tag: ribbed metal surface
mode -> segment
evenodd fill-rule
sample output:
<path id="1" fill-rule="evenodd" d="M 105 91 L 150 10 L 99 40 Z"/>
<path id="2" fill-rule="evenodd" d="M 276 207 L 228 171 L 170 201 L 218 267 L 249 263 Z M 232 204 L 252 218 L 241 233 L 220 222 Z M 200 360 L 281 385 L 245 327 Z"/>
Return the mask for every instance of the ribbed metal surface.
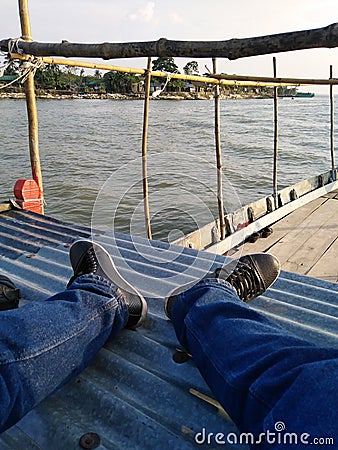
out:
<path id="1" fill-rule="evenodd" d="M 212 398 L 210 393 L 191 360 L 181 365 L 172 360 L 177 344 L 172 326 L 163 314 L 163 301 L 159 297 L 166 294 L 178 282 L 188 282 L 201 276 L 204 271 L 223 262 L 223 257 L 153 242 L 139 238 L 132 241 L 130 236 L 95 236 L 113 255 L 122 272 L 145 293 L 148 299 L 150 314 L 145 326 L 135 331 L 125 330 L 118 339 L 107 343 L 90 366 L 80 375 L 32 411 L 14 427 L 0 435 L 0 449 L 79 449 L 79 437 L 88 432 L 97 432 L 101 439 L 100 449 L 184 449 L 202 447 L 194 443 L 194 435 L 205 427 L 208 431 L 225 433 L 236 430 L 230 421 L 218 413 L 217 409 L 190 392 L 191 388 Z M 42 301 L 48 296 L 63 290 L 71 274 L 68 256 L 68 245 L 77 237 L 89 236 L 91 230 L 22 211 L 11 211 L 0 215 L 0 271 L 14 280 L 23 293 L 22 303 L 34 300 Z M 286 272 L 283 272 L 272 288 L 251 305 L 300 335 L 318 344 L 338 345 L 337 333 L 338 285 Z"/>

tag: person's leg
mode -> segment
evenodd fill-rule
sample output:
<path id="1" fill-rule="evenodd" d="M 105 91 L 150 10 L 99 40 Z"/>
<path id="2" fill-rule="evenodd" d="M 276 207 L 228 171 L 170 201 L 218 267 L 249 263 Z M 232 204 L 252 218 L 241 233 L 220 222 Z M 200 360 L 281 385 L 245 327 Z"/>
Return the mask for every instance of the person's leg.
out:
<path id="1" fill-rule="evenodd" d="M 319 348 L 297 337 L 264 316 L 251 309 L 238 297 L 234 288 L 224 280 L 216 279 L 207 279 L 200 282 L 192 288 L 176 297 L 171 306 L 171 317 L 179 341 L 191 354 L 198 368 L 218 400 L 229 414 L 242 432 L 251 432 L 257 434 L 269 430 L 276 433 L 275 424 L 279 420 L 286 424 L 286 431 L 304 433 L 316 436 L 338 437 L 335 412 L 338 402 L 336 385 L 338 374 L 338 349 Z"/>
<path id="2" fill-rule="evenodd" d="M 70 258 L 74 273 L 66 290 L 42 302 L 33 302 L 18 309 L 1 312 L 0 321 L 0 433 L 15 423 L 37 404 L 85 368 L 100 349 L 109 336 L 114 337 L 125 327 L 132 328 L 140 326 L 147 316 L 147 305 L 142 295 L 125 281 L 118 272 L 110 256 L 103 247 L 88 240 L 81 240 L 74 243 L 70 251 Z"/>
<path id="3" fill-rule="evenodd" d="M 75 280 L 65 291 L 54 296 L 43 302 L 33 302 L 18 309 L 1 312 L 0 325 L 0 432 L 8 428 L 57 388 L 84 369 L 106 341 L 110 334 L 114 336 L 122 330 L 128 321 L 128 309 L 121 295 L 117 295 L 117 288 L 109 281 L 97 275 L 83 275 Z"/>

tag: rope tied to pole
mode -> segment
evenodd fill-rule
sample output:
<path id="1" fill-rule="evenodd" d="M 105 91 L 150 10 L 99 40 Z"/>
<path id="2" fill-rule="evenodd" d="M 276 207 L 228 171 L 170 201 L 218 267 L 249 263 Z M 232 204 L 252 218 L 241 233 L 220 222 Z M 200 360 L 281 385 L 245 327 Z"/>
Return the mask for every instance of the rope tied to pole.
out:
<path id="1" fill-rule="evenodd" d="M 3 77 L 6 70 L 12 65 L 12 61 L 9 61 L 3 65 L 0 69 L 0 77 Z"/>
<path id="2" fill-rule="evenodd" d="M 24 53 L 22 49 L 18 45 L 20 41 L 23 42 L 25 41 L 21 38 L 17 38 L 15 39 L 9 39 L 8 44 L 8 53 L 10 54 L 15 53 L 20 55 L 24 55 Z"/>
<path id="3" fill-rule="evenodd" d="M 23 76 L 20 82 L 23 83 L 27 80 L 28 76 L 32 73 L 34 77 L 35 75 L 37 70 L 45 66 L 45 62 L 44 64 L 42 57 L 35 57 L 30 55 L 22 64 L 20 68 L 23 72 Z"/>
<path id="4" fill-rule="evenodd" d="M 2 86 L 0 86 L 0 90 L 8 87 L 15 83 L 19 82 L 23 85 L 31 73 L 34 77 L 37 70 L 45 66 L 45 64 L 42 57 L 38 57 L 31 55 L 24 55 L 24 51 L 19 48 L 19 42 L 23 42 L 23 38 L 18 38 L 16 39 L 10 39 L 8 42 L 8 53 L 7 57 L 9 60 L 0 70 L 0 77 L 2 77 L 7 69 L 14 64 L 14 58 L 12 58 L 13 53 L 14 54 L 25 56 L 25 58 L 20 64 L 18 68 L 19 72 L 20 72 L 16 78 L 8 83 Z"/>
<path id="5" fill-rule="evenodd" d="M 0 89 L 4 89 L 17 82 L 21 82 L 19 83 L 23 85 L 31 73 L 34 77 L 37 70 L 45 66 L 42 57 L 27 56 L 27 58 L 22 62 L 18 68 L 19 72 L 21 72 L 15 79 L 4 85 L 0 87 Z M 3 66 L 0 71 L 0 77 L 3 76 L 4 72 L 13 64 L 13 60 L 11 60 Z"/>
<path id="6" fill-rule="evenodd" d="M 164 92 L 169 82 L 172 77 L 172 74 L 169 72 L 167 72 L 167 77 L 164 86 L 163 85 L 162 89 L 156 90 L 152 93 L 152 97 L 155 98 L 159 96 L 162 92 Z M 177 72 L 176 70 L 175 74 Z"/>

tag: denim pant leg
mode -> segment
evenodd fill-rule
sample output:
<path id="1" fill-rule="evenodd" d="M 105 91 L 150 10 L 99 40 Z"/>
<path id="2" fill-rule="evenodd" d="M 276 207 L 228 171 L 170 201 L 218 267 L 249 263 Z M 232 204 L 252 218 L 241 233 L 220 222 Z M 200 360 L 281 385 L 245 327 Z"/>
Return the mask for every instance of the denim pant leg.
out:
<path id="1" fill-rule="evenodd" d="M 338 371 L 338 350 L 331 348 L 321 348 L 304 341 L 252 309 L 238 298 L 233 288 L 224 280 L 203 280 L 187 291 L 179 295 L 173 306 L 172 318 L 177 336 L 181 344 L 190 351 L 198 368 L 216 397 L 235 422 L 240 431 L 258 434 L 267 430 L 276 431 L 274 427 L 277 421 L 284 421 L 287 431 L 306 432 L 313 436 L 335 436 L 338 442 L 336 411 L 338 403 L 337 387 Z"/>
<path id="2" fill-rule="evenodd" d="M 31 409 L 59 387 L 84 369 L 106 341 L 109 336 L 118 334 L 124 327 L 128 319 L 128 310 L 126 304 L 116 293 L 116 287 L 103 278 L 95 275 L 85 275 L 76 279 L 69 288 L 43 302 L 33 302 L 18 309 L 1 312 L 0 317 L 0 432 L 13 425 Z"/>

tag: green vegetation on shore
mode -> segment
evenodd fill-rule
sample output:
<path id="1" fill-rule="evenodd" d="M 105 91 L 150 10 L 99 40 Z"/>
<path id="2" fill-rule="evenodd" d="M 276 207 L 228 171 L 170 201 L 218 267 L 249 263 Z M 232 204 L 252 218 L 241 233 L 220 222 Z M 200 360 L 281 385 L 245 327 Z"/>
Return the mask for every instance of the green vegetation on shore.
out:
<path id="1" fill-rule="evenodd" d="M 111 71 L 102 74 L 98 69 L 92 74 L 85 73 L 84 69 L 72 67 L 53 65 L 46 65 L 36 71 L 35 80 L 37 96 L 41 98 L 56 98 L 73 97 L 96 98 L 142 98 L 144 93 L 144 76 Z M 175 79 L 169 80 L 167 84 L 165 79 L 153 77 L 151 91 L 160 90 L 165 86 L 165 90 L 160 98 L 196 98 L 200 99 L 211 98 L 213 91 L 213 86 L 206 83 L 185 81 Z M 5 88 L 7 76 L 20 76 L 20 66 L 16 61 L 6 70 L 4 81 L 0 80 L 0 98 L 20 98 L 23 92 L 20 82 L 16 82 Z M 221 97 L 226 98 L 249 97 L 271 97 L 270 89 L 258 88 L 249 88 L 224 86 L 221 90 Z M 158 58 L 152 62 L 152 70 L 170 73 L 180 73 L 178 67 L 173 58 Z M 185 75 L 200 75 L 197 61 L 190 61 L 182 68 Z"/>

